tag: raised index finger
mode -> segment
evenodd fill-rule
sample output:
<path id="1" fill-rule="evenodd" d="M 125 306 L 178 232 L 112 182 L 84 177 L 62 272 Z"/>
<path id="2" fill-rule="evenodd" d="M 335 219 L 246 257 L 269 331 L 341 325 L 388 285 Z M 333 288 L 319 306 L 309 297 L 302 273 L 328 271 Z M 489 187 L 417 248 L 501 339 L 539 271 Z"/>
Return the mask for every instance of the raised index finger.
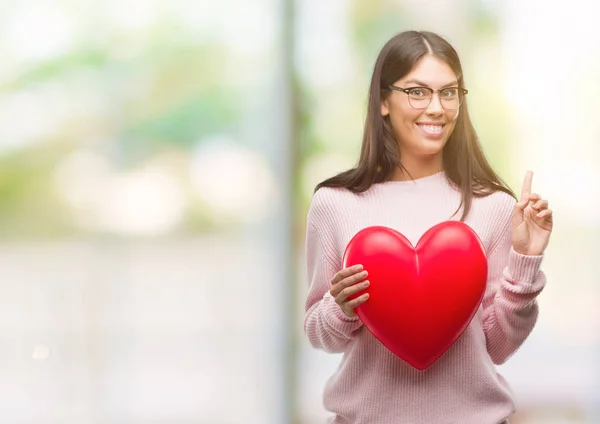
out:
<path id="1" fill-rule="evenodd" d="M 521 193 L 521 200 L 527 199 L 531 193 L 532 187 L 533 171 L 527 171 L 524 180 Z"/>

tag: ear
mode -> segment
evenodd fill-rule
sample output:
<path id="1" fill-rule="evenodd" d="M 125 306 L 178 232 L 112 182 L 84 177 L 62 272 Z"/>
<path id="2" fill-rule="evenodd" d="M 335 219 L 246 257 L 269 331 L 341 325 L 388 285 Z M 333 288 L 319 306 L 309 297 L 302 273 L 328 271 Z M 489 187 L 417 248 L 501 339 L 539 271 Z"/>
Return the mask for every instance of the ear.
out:
<path id="1" fill-rule="evenodd" d="M 387 100 L 381 102 L 381 115 L 384 117 L 388 115 L 389 115 L 389 111 L 388 104 Z"/>

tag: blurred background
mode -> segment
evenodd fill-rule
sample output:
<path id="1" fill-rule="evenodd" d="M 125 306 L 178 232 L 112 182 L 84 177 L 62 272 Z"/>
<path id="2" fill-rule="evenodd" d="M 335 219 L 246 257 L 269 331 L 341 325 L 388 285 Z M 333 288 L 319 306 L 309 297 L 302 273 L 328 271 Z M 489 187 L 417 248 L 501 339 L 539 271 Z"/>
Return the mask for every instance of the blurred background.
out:
<path id="1" fill-rule="evenodd" d="M 378 51 L 391 36 L 407 28 L 438 31 L 456 47 L 463 61 L 472 117 L 491 162 L 517 193 L 526 169 L 535 170 L 534 189 L 550 200 L 557 224 L 543 266 L 549 282 L 540 299 L 541 315 L 536 329 L 521 350 L 499 370 L 511 383 L 521 405 L 511 424 L 600 423 L 600 241 L 600 177 L 597 165 L 600 154 L 600 38 L 597 33 L 596 4 L 591 0 L 549 2 L 506 0 L 327 0 L 222 0 L 217 2 L 182 0 L 3 0 L 0 9 L 0 422 L 10 424 L 162 423 L 183 424 L 323 424 L 322 389 L 341 357 L 312 349 L 301 330 L 306 286 L 303 251 L 305 215 L 315 183 L 356 163 L 361 140 L 369 79 Z"/>

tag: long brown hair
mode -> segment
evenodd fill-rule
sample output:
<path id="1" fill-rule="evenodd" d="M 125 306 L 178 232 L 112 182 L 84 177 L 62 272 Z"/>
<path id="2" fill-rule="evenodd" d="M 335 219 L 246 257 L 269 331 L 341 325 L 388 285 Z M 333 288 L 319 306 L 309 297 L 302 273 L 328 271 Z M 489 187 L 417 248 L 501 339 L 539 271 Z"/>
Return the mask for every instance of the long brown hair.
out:
<path id="1" fill-rule="evenodd" d="M 391 38 L 383 47 L 377 59 L 370 84 L 368 107 L 359 162 L 355 167 L 323 181 L 316 186 L 315 191 L 322 187 L 342 187 L 356 193 L 364 192 L 374 184 L 389 180 L 394 170 L 399 167 L 407 171 L 401 164 L 399 152 L 389 118 L 381 116 L 381 104 L 390 94 L 388 86 L 407 75 L 424 55 L 431 54 L 448 64 L 456 75 L 459 87 L 465 88 L 462 68 L 457 52 L 445 39 L 435 33 L 423 31 L 405 31 Z M 463 207 L 462 222 L 470 211 L 473 197 L 483 197 L 497 191 L 503 191 L 515 197 L 514 193 L 494 171 L 486 159 L 470 119 L 465 98 L 461 106 L 460 112 L 454 129 L 443 149 L 443 162 L 445 173 L 449 179 L 462 193 L 461 203 L 455 213 Z"/>

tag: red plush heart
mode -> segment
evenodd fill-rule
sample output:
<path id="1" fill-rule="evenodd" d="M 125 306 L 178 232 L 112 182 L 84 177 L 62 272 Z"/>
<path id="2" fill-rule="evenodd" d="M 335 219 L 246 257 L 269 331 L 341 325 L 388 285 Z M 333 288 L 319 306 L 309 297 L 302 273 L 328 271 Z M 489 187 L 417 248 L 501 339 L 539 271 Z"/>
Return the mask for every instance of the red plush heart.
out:
<path id="1" fill-rule="evenodd" d="M 356 313 L 371 333 L 391 351 L 418 370 L 426 369 L 448 350 L 469 325 L 481 302 L 485 291 L 487 276 L 487 260 L 483 246 L 477 234 L 466 224 L 456 221 L 446 221 L 431 228 L 420 238 L 415 249 L 405 236 L 390 228 L 379 226 L 368 227 L 360 231 L 351 239 L 344 253 L 344 268 L 360 263 L 368 273 L 369 287 L 355 296 L 368 292 L 370 298 L 356 309 Z"/>

